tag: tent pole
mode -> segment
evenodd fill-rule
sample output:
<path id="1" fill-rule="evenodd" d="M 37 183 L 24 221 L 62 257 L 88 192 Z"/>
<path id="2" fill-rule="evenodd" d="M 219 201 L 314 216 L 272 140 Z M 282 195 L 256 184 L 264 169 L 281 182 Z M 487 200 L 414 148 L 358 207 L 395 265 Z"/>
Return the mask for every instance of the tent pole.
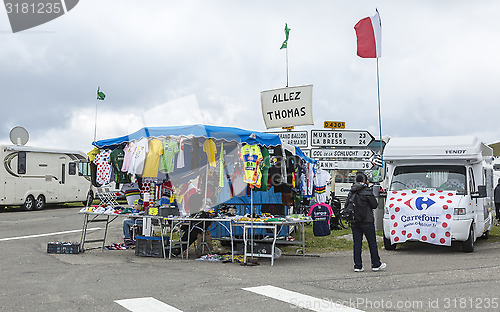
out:
<path id="1" fill-rule="evenodd" d="M 205 192 L 204 201 L 204 205 L 207 206 L 207 190 L 208 182 L 209 168 L 209 164 L 207 163 L 206 177 L 205 186 Z"/>
<path id="2" fill-rule="evenodd" d="M 251 249 L 252 259 L 254 256 L 253 254 L 254 252 L 253 232 L 253 188 L 250 189 L 251 197 L 251 211 L 250 215 L 251 221 L 251 240 L 250 238 L 251 245 Z"/>

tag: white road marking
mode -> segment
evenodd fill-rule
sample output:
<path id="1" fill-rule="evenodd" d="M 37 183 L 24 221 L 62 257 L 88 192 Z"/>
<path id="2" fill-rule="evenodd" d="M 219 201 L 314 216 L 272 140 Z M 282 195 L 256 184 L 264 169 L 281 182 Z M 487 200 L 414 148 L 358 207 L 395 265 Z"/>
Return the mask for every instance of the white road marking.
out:
<path id="1" fill-rule="evenodd" d="M 69 231 L 55 232 L 51 233 L 39 234 L 23 236 L 14 237 L 6 238 L 1 238 L 0 241 L 4 241 L 17 240 L 21 239 L 32 238 L 57 235 L 72 233 L 80 232 L 83 230 L 71 230 Z M 98 227 L 96 228 L 88 228 L 87 231 L 100 230 L 98 229 L 102 229 Z"/>
<path id="2" fill-rule="evenodd" d="M 296 308 L 298 307 L 320 312 L 346 312 L 363 311 L 348 306 L 342 305 L 341 302 L 336 302 L 332 300 L 321 299 L 306 295 L 284 289 L 270 285 L 265 286 L 251 287 L 242 289 L 272 298 L 289 303 L 291 308 Z"/>
<path id="3" fill-rule="evenodd" d="M 146 297 L 144 298 L 137 298 L 131 299 L 115 300 L 116 303 L 124 307 L 130 311 L 135 312 L 183 312 L 176 308 L 162 302 L 154 298 L 150 297 Z"/>

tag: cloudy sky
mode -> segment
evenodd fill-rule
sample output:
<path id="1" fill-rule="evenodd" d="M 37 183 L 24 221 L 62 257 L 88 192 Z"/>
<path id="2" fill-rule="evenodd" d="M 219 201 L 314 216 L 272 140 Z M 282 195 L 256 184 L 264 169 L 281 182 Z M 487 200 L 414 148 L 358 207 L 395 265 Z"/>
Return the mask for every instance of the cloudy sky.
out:
<path id="1" fill-rule="evenodd" d="M 347 129 L 365 129 L 378 136 L 376 60 L 356 57 L 356 39 L 353 27 L 361 18 L 374 15 L 377 7 L 382 19 L 382 57 L 379 61 L 383 135 L 407 136 L 477 135 L 487 143 L 500 142 L 500 1 L 425 0 L 359 1 L 310 0 L 237 1 L 231 0 L 180 1 L 162 0 L 83 0 L 73 9 L 60 18 L 23 32 L 12 33 L 5 9 L 0 9 L 1 124 L 0 143 L 9 143 L 9 130 L 17 124 L 28 129 L 31 138 L 28 145 L 90 150 L 93 139 L 96 113 L 96 90 L 99 85 L 108 97 L 97 105 L 97 139 L 111 138 L 133 132 L 144 126 L 163 126 L 200 123 L 231 126 L 260 131 L 265 130 L 260 103 L 260 91 L 286 87 L 286 52 L 279 49 L 284 39 L 284 24 L 291 29 L 288 44 L 289 86 L 313 85 L 314 128 L 322 129 L 324 120 L 345 121 Z M 295 127 L 299 130 L 312 127 Z"/>

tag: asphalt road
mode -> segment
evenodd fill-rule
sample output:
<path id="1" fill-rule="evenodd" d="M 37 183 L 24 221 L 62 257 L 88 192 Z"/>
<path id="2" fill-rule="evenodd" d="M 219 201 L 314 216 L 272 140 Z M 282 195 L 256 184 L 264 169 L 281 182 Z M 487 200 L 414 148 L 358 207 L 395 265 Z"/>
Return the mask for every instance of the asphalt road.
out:
<path id="1" fill-rule="evenodd" d="M 388 264 L 387 271 L 354 273 L 352 269 L 352 252 L 341 252 L 312 257 L 281 256 L 271 268 L 269 259 L 263 259 L 258 266 L 242 266 L 236 263 L 208 262 L 178 259 L 169 260 L 135 256 L 133 250 L 111 251 L 90 250 L 76 255 L 46 253 L 47 243 L 51 241 L 79 241 L 83 217 L 77 214 L 79 208 L 52 208 L 35 212 L 7 211 L 0 212 L 0 261 L 1 265 L 0 288 L 0 310 L 6 311 L 218 311 L 346 311 L 345 306 L 365 311 L 498 311 L 500 307 L 500 243 L 484 242 L 477 244 L 475 253 L 462 253 L 460 246 L 442 247 L 416 243 L 407 244 L 397 251 L 380 251 L 382 260 Z M 119 242 L 121 235 L 121 219 L 111 225 L 108 242 Z M 136 308 L 126 306 L 131 298 L 148 298 Z M 364 251 L 364 262 L 369 264 L 369 255 Z M 71 233 L 34 236 L 75 230 Z"/>

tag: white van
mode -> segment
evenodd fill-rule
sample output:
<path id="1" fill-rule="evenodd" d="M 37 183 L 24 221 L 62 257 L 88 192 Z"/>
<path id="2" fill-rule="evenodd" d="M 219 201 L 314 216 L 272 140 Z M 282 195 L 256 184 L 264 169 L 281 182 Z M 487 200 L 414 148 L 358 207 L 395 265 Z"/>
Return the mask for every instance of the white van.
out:
<path id="1" fill-rule="evenodd" d="M 404 223 L 410 223 L 422 225 L 421 220 L 429 221 L 438 220 L 437 213 L 442 213 L 441 209 L 447 209 L 448 213 L 442 219 L 447 219 L 443 226 L 448 226 L 448 230 L 443 233 L 442 244 L 446 239 L 462 242 L 462 248 L 464 252 L 473 252 L 476 238 L 482 236 L 487 238 L 493 225 L 493 213 L 494 209 L 493 194 L 494 187 L 493 174 L 493 150 L 475 137 L 469 136 L 460 137 L 424 137 L 392 138 L 385 147 L 384 158 L 386 165 L 386 175 L 387 195 L 383 218 L 384 234 L 384 244 L 387 251 L 396 249 L 398 238 L 396 228 Z M 399 242 L 411 240 L 430 242 L 427 238 L 423 239 L 417 235 L 409 234 Z M 398 207 L 413 209 L 411 218 L 406 215 L 397 215 Z M 436 198 L 444 198 L 448 204 L 442 205 L 433 204 L 439 200 Z M 404 230 L 400 233 L 406 234 Z M 416 231 L 420 234 L 420 229 Z"/>
<path id="2" fill-rule="evenodd" d="M 57 203 L 78 202 L 86 203 L 93 200 L 94 194 L 90 180 L 90 173 L 88 159 L 85 153 L 77 151 L 45 149 L 20 145 L 0 145 L 0 156 L 3 161 L 3 165 L 0 169 L 0 207 L 21 205 L 23 210 L 42 210 L 46 203 L 53 204 Z"/>

